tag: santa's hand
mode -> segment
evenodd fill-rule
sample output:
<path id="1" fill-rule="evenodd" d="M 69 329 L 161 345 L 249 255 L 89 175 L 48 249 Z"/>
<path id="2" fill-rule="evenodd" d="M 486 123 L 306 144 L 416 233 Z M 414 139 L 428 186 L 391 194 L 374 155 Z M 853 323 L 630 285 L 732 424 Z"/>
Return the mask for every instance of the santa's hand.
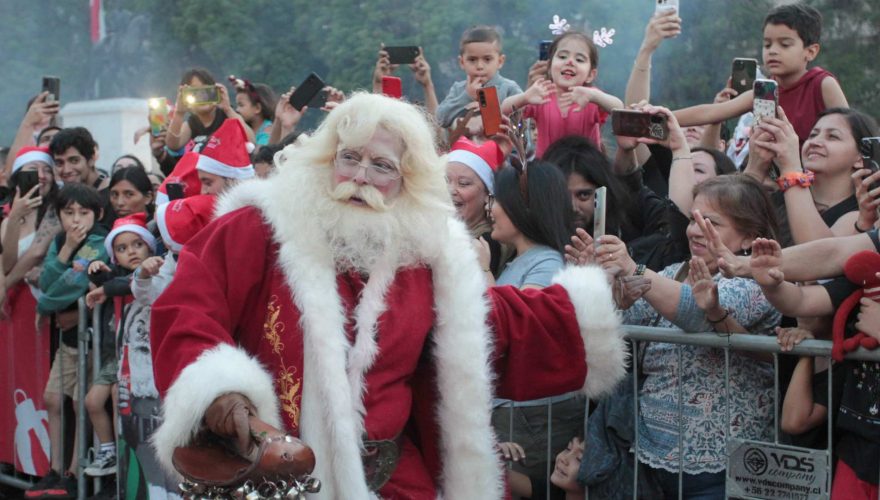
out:
<path id="1" fill-rule="evenodd" d="M 204 423 L 208 430 L 222 437 L 233 439 L 238 453 L 242 456 L 247 457 L 253 445 L 250 429 L 249 417 L 256 414 L 256 410 L 247 397 L 239 393 L 229 393 L 216 398 L 205 412 Z"/>

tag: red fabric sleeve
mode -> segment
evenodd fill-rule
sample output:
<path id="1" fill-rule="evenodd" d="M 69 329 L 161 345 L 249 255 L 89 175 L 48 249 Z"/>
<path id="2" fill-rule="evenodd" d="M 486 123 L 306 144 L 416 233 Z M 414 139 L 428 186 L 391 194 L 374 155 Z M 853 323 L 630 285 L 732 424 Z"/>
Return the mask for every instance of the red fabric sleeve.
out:
<path id="1" fill-rule="evenodd" d="M 497 375 L 496 392 L 498 397 L 521 401 L 561 394 L 581 389 L 587 375 L 586 354 L 575 312 L 568 294 L 562 286 L 554 285 L 540 290 L 536 289 L 520 290 L 512 286 L 494 287 L 489 290 L 492 307 L 489 320 L 495 335 L 495 351 L 494 368 Z"/>
<path id="2" fill-rule="evenodd" d="M 153 305 L 151 317 L 151 340 L 155 381 L 162 397 L 182 370 L 197 359 L 201 353 L 221 343 L 235 344 L 234 335 L 242 313 L 251 309 L 260 294 L 253 292 L 262 285 L 271 239 L 270 233 L 256 208 L 243 208 L 220 218 L 210 224 L 187 243 L 179 255 L 176 274 L 167 288 Z"/>

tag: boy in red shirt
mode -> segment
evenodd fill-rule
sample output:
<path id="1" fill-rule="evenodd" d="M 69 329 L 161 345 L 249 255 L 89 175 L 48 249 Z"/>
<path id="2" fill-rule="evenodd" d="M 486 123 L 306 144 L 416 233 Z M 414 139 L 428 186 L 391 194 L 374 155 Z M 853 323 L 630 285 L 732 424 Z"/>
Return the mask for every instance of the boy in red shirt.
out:
<path id="1" fill-rule="evenodd" d="M 778 6 L 770 11 L 764 20 L 762 56 L 766 74 L 779 84 L 779 104 L 794 127 L 801 144 L 806 140 L 820 112 L 828 108 L 849 107 L 845 96 L 835 77 L 829 72 L 819 67 L 806 68 L 819 54 L 822 16 L 815 8 L 800 3 Z M 676 111 L 675 115 L 682 127 L 716 123 L 741 115 L 753 109 L 753 91 L 749 90 L 727 102 L 698 105 Z"/>

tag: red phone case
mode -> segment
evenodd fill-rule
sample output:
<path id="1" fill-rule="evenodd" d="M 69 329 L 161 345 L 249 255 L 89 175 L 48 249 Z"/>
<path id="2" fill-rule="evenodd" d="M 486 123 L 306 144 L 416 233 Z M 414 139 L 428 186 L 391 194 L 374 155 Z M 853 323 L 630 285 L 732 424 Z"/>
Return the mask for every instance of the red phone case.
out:
<path id="1" fill-rule="evenodd" d="M 402 98 L 402 83 L 400 78 L 391 76 L 382 76 L 382 93 L 387 96 L 398 99 Z"/>
<path id="2" fill-rule="evenodd" d="M 490 137 L 500 132 L 501 118 L 501 112 L 496 88 L 493 86 L 478 89 L 478 98 L 483 125 L 484 136 Z"/>

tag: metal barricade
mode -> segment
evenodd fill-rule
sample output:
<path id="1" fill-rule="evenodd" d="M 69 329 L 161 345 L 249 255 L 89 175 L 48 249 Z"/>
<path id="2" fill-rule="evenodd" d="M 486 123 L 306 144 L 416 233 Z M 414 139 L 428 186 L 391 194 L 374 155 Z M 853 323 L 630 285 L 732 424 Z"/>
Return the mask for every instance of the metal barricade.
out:
<path id="1" fill-rule="evenodd" d="M 779 356 L 782 352 L 775 336 L 745 334 L 687 333 L 677 329 L 624 325 L 625 335 L 634 345 L 633 360 L 639 359 L 640 342 L 651 342 L 722 349 L 724 353 L 724 392 L 728 465 L 725 474 L 725 498 L 786 498 L 825 499 L 830 498 L 832 470 L 833 423 L 830 411 L 826 424 L 828 436 L 828 448 L 824 450 L 806 449 L 780 443 L 780 426 Z M 729 373 L 731 351 L 772 354 L 773 358 L 773 441 L 765 443 L 731 439 L 730 380 Z M 762 453 L 768 467 L 772 466 L 771 458 L 767 458 L 765 449 L 770 449 L 777 461 L 791 461 L 796 468 L 799 464 L 794 462 L 800 460 L 817 469 L 822 465 L 821 471 L 825 476 L 817 480 L 823 484 L 817 493 L 815 489 L 798 497 L 794 491 L 789 494 L 769 486 L 746 490 L 731 483 L 730 459 L 733 453 L 744 462 L 748 458 L 760 472 Z M 785 354 L 828 359 L 828 402 L 832 401 L 833 379 L 831 357 L 832 342 L 823 340 L 804 340 Z M 683 461 L 683 402 L 686 395 L 679 370 L 677 391 L 679 455 L 678 480 L 679 499 L 683 497 L 683 488 L 686 478 Z M 552 423 L 554 403 L 545 405 L 547 418 L 546 495 L 550 496 L 550 478 L 557 451 L 551 448 L 553 430 Z M 631 453 L 639 457 L 639 435 L 637 426 L 639 415 L 639 363 L 633 362 L 633 397 L 635 430 Z M 880 362 L 880 350 L 870 351 L 860 349 L 847 355 L 845 359 Z M 515 434 L 512 408 L 516 403 L 509 402 L 504 405 L 511 408 L 507 434 L 499 434 L 499 441 L 506 441 Z M 634 499 L 638 498 L 639 472 L 638 462 L 636 457 L 633 481 Z M 585 407 L 584 438 L 588 438 L 589 400 Z M 753 450 L 754 457 L 745 457 L 743 450 Z M 591 451 L 588 441 L 585 445 L 585 455 Z M 765 479 L 763 484 L 774 485 L 774 481 Z M 682 362 L 682 352 L 679 348 L 679 366 Z M 591 497 L 586 489 L 584 499 Z M 784 485 L 794 490 L 798 486 Z"/>

